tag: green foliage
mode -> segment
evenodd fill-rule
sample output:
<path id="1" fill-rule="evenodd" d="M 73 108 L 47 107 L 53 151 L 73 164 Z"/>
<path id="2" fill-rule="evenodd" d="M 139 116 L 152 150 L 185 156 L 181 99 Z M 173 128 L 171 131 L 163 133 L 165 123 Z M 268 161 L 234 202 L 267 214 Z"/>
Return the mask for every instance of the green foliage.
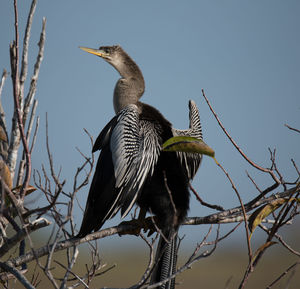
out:
<path id="1" fill-rule="evenodd" d="M 194 153 L 202 154 L 207 155 L 214 158 L 215 154 L 214 150 L 206 144 L 203 140 L 192 137 L 182 136 L 176 136 L 169 139 L 164 143 L 162 147 L 163 151 L 172 151 Z"/>

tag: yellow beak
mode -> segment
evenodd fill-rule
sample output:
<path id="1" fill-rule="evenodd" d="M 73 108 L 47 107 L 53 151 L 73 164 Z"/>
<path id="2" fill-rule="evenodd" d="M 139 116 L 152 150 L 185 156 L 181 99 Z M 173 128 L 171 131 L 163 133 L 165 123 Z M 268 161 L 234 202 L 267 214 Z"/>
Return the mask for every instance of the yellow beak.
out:
<path id="1" fill-rule="evenodd" d="M 81 48 L 82 50 L 87 52 L 98 56 L 106 58 L 104 57 L 106 57 L 105 53 L 102 52 L 104 51 L 97 49 L 95 49 L 84 47 L 79 46 L 80 50 Z"/>

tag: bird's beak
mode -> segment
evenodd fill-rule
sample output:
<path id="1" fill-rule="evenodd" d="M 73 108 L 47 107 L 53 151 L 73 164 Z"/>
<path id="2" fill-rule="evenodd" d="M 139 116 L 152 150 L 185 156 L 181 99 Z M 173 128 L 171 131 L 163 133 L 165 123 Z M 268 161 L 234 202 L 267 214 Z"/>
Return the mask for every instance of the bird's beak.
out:
<path id="1" fill-rule="evenodd" d="M 79 46 L 79 48 L 89 53 L 99 56 L 103 58 L 107 58 L 108 56 L 103 50 L 95 49 L 84 47 Z"/>

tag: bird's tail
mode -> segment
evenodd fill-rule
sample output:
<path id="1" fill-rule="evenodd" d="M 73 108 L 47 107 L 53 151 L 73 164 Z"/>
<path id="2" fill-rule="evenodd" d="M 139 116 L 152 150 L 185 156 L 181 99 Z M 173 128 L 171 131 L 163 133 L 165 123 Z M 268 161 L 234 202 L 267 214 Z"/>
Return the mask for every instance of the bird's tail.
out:
<path id="1" fill-rule="evenodd" d="M 164 236 L 160 236 L 157 248 L 155 260 L 156 266 L 152 275 L 151 279 L 150 284 L 154 284 L 162 281 L 167 279 L 176 272 L 177 254 L 177 232 L 175 232 L 172 230 L 168 232 Z M 171 279 L 162 285 L 156 288 L 165 289 L 175 289 L 175 278 Z"/>

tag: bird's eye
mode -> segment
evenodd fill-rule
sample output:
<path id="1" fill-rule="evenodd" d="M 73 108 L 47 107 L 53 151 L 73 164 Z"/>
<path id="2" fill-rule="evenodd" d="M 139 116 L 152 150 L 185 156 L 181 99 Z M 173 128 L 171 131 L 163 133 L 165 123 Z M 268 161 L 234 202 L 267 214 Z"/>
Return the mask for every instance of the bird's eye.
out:
<path id="1" fill-rule="evenodd" d="M 108 47 L 100 47 L 99 49 L 105 53 L 106 54 L 110 54 L 110 48 Z"/>

